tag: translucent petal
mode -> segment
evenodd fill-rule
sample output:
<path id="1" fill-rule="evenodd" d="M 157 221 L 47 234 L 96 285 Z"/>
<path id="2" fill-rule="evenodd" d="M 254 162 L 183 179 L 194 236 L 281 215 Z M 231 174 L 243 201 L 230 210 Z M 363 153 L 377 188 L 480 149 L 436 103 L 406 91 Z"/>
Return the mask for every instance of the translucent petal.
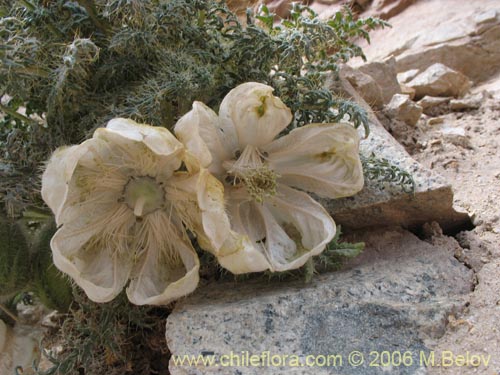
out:
<path id="1" fill-rule="evenodd" d="M 279 183 L 291 186 L 315 193 L 322 197 L 337 198 L 353 195 L 361 190 L 364 184 L 363 173 L 359 155 L 359 137 L 357 132 L 350 124 L 312 124 L 294 130 L 288 134 L 263 147 L 262 151 L 268 153 L 267 160 L 271 169 L 275 170 L 281 177 Z"/>
<path id="2" fill-rule="evenodd" d="M 292 116 L 291 112 L 280 99 L 272 95 L 273 87 L 258 83 L 251 82 L 239 85 L 228 93 L 221 103 L 219 112 L 221 127 L 224 133 L 228 135 L 232 141 L 230 150 L 236 150 L 239 146 L 240 152 L 246 145 L 260 146 L 264 145 L 272 141 L 292 120 Z"/>
<path id="3" fill-rule="evenodd" d="M 272 268 L 265 254 L 262 242 L 265 235 L 262 218 L 259 213 L 255 208 L 255 203 L 248 200 L 228 200 L 228 212 L 230 216 L 231 224 L 232 229 L 230 231 L 226 241 L 217 255 L 220 265 L 227 269 L 234 274 L 239 274 L 253 272 L 259 272 Z"/>
<path id="4" fill-rule="evenodd" d="M 86 293 L 89 298 L 96 302 L 108 302 L 118 295 L 127 282 L 132 266 L 131 240 L 130 232 L 135 222 L 132 211 L 123 205 L 116 205 L 114 210 L 108 210 L 105 214 L 97 215 L 93 212 L 85 209 L 81 211 L 81 215 L 66 223 L 58 230 L 52 239 L 51 246 L 53 253 L 54 264 L 63 272 L 67 273 Z"/>
<path id="5" fill-rule="evenodd" d="M 199 280 L 199 260 L 188 238 L 180 233 L 178 228 L 174 228 L 167 214 L 161 211 L 156 211 L 145 218 L 140 236 L 143 240 L 139 247 L 141 251 L 138 255 L 137 261 L 133 271 L 131 281 L 127 291 L 128 298 L 133 303 L 139 305 L 149 304 L 154 305 L 164 305 L 190 293 L 196 288 Z"/>
<path id="6" fill-rule="evenodd" d="M 117 168 L 128 169 L 130 174 L 134 174 L 140 176 L 148 175 L 166 180 L 172 173 L 180 167 L 184 151 L 184 147 L 167 129 L 138 124 L 131 120 L 121 119 L 113 119 L 108 124 L 107 128 L 99 128 L 94 133 L 94 138 L 103 140 L 111 145 L 112 152 L 109 156 L 108 163 L 114 164 Z"/>
<path id="7" fill-rule="evenodd" d="M 41 195 L 45 202 L 54 213 L 56 221 L 59 225 L 59 217 L 60 211 L 67 197 L 68 191 L 68 185 L 80 158 L 87 152 L 89 144 L 94 143 L 91 139 L 79 145 L 68 147 L 62 147 L 56 150 L 52 155 L 42 176 L 42 184 Z"/>
<path id="8" fill-rule="evenodd" d="M 152 151 L 159 155 L 169 155 L 183 148 L 182 144 L 176 139 L 172 133 L 165 128 L 152 126 L 144 124 L 140 124 L 130 119 L 116 118 L 109 121 L 106 127 L 108 131 L 118 134 L 133 141 L 142 142 L 148 146 Z"/>
<path id="9" fill-rule="evenodd" d="M 203 167 L 207 168 L 213 173 L 217 175 L 223 174 L 222 162 L 229 158 L 230 151 L 222 141 L 223 137 L 223 132 L 219 126 L 219 120 L 215 112 L 204 104 L 200 102 L 194 102 L 192 110 L 187 113 L 179 120 L 175 126 L 174 131 L 176 135 L 189 151 L 197 157 Z"/>
<path id="10" fill-rule="evenodd" d="M 333 220 L 322 206 L 306 194 L 283 185 L 279 187 L 277 195 L 265 202 L 264 206 L 257 206 L 264 220 L 265 232 L 265 247 L 267 255 L 274 270 L 279 271 L 284 271 L 301 267 L 312 256 L 320 254 L 335 235 L 336 227 Z"/>
<path id="11" fill-rule="evenodd" d="M 198 236 L 202 241 L 201 246 L 205 249 L 216 252 L 223 238 L 227 234 L 223 226 L 229 227 L 229 222 L 224 210 L 223 189 L 221 183 L 217 180 L 205 169 L 201 169 L 197 174 L 191 174 L 184 172 L 178 172 L 170 178 L 165 188 L 167 201 L 170 203 L 171 220 L 177 220 Z M 218 222 L 211 222 L 215 216 Z"/>

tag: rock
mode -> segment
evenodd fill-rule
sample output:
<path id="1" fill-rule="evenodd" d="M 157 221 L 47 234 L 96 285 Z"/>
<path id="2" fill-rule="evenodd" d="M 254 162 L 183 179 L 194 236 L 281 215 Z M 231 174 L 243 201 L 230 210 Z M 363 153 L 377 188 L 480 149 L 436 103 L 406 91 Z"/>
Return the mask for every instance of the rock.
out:
<path id="1" fill-rule="evenodd" d="M 444 118 L 442 117 L 433 117 L 435 118 L 430 118 L 427 122 L 428 125 L 432 126 L 434 125 L 438 125 L 444 123 Z"/>
<path id="2" fill-rule="evenodd" d="M 400 371 L 390 373 L 421 374 L 425 371 L 420 362 L 420 353 L 428 355 L 435 340 L 444 334 L 448 316 L 463 310 L 473 283 L 473 272 L 454 258 L 456 242 L 441 240 L 439 247 L 420 240 L 414 235 L 403 230 L 367 231 L 353 239 L 366 241 L 366 250 L 342 271 L 315 276 L 309 285 L 302 281 L 270 282 L 262 279 L 244 282 L 224 282 L 205 285 L 177 304 L 167 321 L 166 330 L 167 344 L 173 356 L 189 355 L 210 357 L 228 364 L 232 353 L 233 366 L 176 366 L 172 357 L 169 368 L 171 375 L 204 374 L 332 374 L 332 367 L 300 368 L 283 366 L 280 355 L 288 355 L 288 361 L 296 357 L 297 363 L 304 363 L 307 355 L 336 354 L 342 357 L 342 366 L 337 361 L 336 374 L 383 374 L 368 365 L 374 358 L 369 351 L 410 352 L 414 361 Z M 254 355 L 261 357 L 264 351 L 275 358 L 273 368 L 254 367 L 238 365 L 236 358 Z M 365 363 L 355 369 L 348 364 L 348 354 L 353 351 L 360 351 L 365 358 Z"/>
<path id="3" fill-rule="evenodd" d="M 314 10 L 318 15 L 320 19 L 324 20 L 328 20 L 333 18 L 337 12 L 341 11 L 348 4 L 348 0 L 324 0 L 324 2 L 317 1 L 309 2 L 310 8 Z"/>
<path id="4" fill-rule="evenodd" d="M 472 149 L 473 148 L 471 144 L 470 139 L 466 134 L 464 128 L 460 127 L 447 126 L 443 126 L 440 130 L 443 139 L 448 142 L 456 146 L 468 149 Z"/>
<path id="5" fill-rule="evenodd" d="M 343 75 L 341 69 L 339 81 L 331 77 L 326 79 L 325 86 L 337 91 L 350 98 L 363 107 L 369 115 L 370 129 L 370 134 L 368 138 L 361 141 L 361 153 L 368 157 L 373 154 L 380 158 L 384 158 L 411 174 L 415 182 L 415 194 L 407 194 L 397 185 L 365 180 L 365 186 L 362 191 L 352 197 L 333 200 L 321 199 L 320 201 L 334 217 L 335 221 L 347 229 L 357 229 L 375 226 L 402 226 L 415 229 L 420 227 L 425 222 L 436 221 L 446 230 L 459 228 L 470 223 L 467 214 L 455 211 L 453 207 L 453 194 L 450 183 L 438 174 L 425 168 L 410 157 L 406 151 L 384 128 L 369 107 Z"/>
<path id="6" fill-rule="evenodd" d="M 371 76 L 360 71 L 347 66 L 342 67 L 346 78 L 361 96 L 372 108 L 380 109 L 383 107 L 384 101 L 383 95 L 381 90 L 379 86 Z"/>
<path id="7" fill-rule="evenodd" d="M 382 92 L 384 104 L 387 104 L 392 98 L 394 94 L 401 93 L 401 90 L 398 82 L 396 73 L 395 60 L 391 58 L 383 62 L 375 62 L 364 65 L 359 67 L 360 71 L 372 77 L 379 86 Z"/>
<path id="8" fill-rule="evenodd" d="M 290 14 L 292 0 L 264 0 L 263 3 L 267 5 L 267 6 L 271 12 L 276 14 L 278 17 L 283 18 L 287 18 Z"/>
<path id="9" fill-rule="evenodd" d="M 376 0 L 373 2 L 372 9 L 369 14 L 378 17 L 382 19 L 387 20 L 401 13 L 413 3 L 417 0 Z"/>
<path id="10" fill-rule="evenodd" d="M 398 120 L 400 120 L 411 126 L 415 126 L 422 114 L 422 107 L 417 104 L 410 99 L 409 95 L 395 94 L 388 105 L 385 107 L 384 111 L 388 116 Z"/>
<path id="11" fill-rule="evenodd" d="M 491 374 L 498 374 L 500 370 L 500 359 L 497 354 L 499 338 L 498 319 L 500 304 L 498 292 L 500 288 L 500 259 L 496 258 L 484 266 L 477 275 L 479 281 L 471 298 L 471 303 L 465 315 L 450 319 L 450 328 L 439 341 L 435 349 L 437 354 L 446 351 L 457 353 L 465 353 L 481 355 L 489 359 L 488 365 L 482 362 L 480 367 L 467 366 L 452 368 L 429 368 L 428 375 L 469 375 L 473 373 L 486 375 Z M 436 361 L 441 360 L 436 355 Z"/>
<path id="12" fill-rule="evenodd" d="M 451 111 L 458 111 L 471 110 L 480 108 L 486 99 L 487 96 L 485 92 L 482 92 L 469 96 L 465 98 L 458 99 L 454 99 L 449 102 Z"/>
<path id="13" fill-rule="evenodd" d="M 410 7 L 390 19 L 392 27 L 374 31 L 370 33 L 371 44 L 362 41 L 361 45 L 368 61 L 381 61 L 391 56 L 395 57 L 397 72 L 405 72 L 412 69 L 424 70 L 431 65 L 438 62 L 462 73 L 471 79 L 476 83 L 487 80 L 500 71 L 500 9 L 497 1 L 481 0 L 473 1 L 451 0 L 428 0 L 414 2 Z M 359 59 L 357 66 L 364 64 Z"/>
<path id="14" fill-rule="evenodd" d="M 400 83 L 401 93 L 409 96 L 412 101 L 415 98 L 416 90 L 413 88 L 403 84 L 401 84 Z"/>
<path id="15" fill-rule="evenodd" d="M 241 22 L 246 23 L 246 12 L 248 8 L 257 8 L 260 1 L 258 0 L 226 0 L 226 3 L 230 10 L 236 14 L 240 20 Z"/>
<path id="16" fill-rule="evenodd" d="M 397 79 L 400 84 L 404 84 L 410 81 L 420 72 L 419 69 L 412 69 L 405 72 L 399 73 L 397 75 Z"/>
<path id="17" fill-rule="evenodd" d="M 478 93 L 485 91 L 486 91 L 488 97 L 490 97 L 498 101 L 500 101 L 500 73 L 499 73 L 480 85 L 474 87 L 473 92 Z"/>
<path id="18" fill-rule="evenodd" d="M 406 84 L 416 90 L 415 98 L 419 99 L 427 95 L 432 96 L 449 97 L 447 96 L 459 97 L 463 96 L 470 88 L 471 84 L 468 78 L 459 72 L 453 70 L 440 63 L 436 63 L 427 68 L 425 71 L 419 74 L 409 82 Z"/>
<path id="19" fill-rule="evenodd" d="M 446 97 L 441 97 L 425 96 L 417 102 L 423 109 L 423 113 L 429 116 L 438 116 L 450 112 L 449 103 L 452 98 Z"/>

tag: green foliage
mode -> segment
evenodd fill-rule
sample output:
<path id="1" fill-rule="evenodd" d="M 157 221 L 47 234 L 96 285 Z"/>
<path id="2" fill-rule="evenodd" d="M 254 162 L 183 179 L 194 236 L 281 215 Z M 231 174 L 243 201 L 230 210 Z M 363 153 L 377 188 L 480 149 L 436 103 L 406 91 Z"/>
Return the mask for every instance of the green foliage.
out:
<path id="1" fill-rule="evenodd" d="M 359 37 L 368 39 L 368 30 L 386 25 L 383 21 L 371 18 L 356 20 L 347 8 L 328 21 L 320 21 L 311 9 L 297 4 L 293 6 L 291 19 L 273 26 L 273 16 L 264 5 L 257 15 L 248 14 L 248 25 L 244 26 L 223 2 L 194 0 L 130 0 L 93 0 L 63 1 L 22 0 L 9 2 L 10 6 L 3 8 L 0 36 L 3 46 L 0 50 L 0 96 L 7 93 L 12 99 L 3 106 L 5 126 L 0 131 L 0 143 L 6 146 L 8 158 L 20 166 L 37 167 L 55 147 L 82 141 L 94 129 L 113 117 L 123 116 L 154 125 L 171 127 L 180 116 L 189 110 L 193 100 L 203 101 L 214 109 L 230 89 L 243 82 L 256 81 L 270 84 L 295 113 L 295 121 L 288 130 L 306 123 L 336 121 L 348 115 L 356 127 L 367 124 L 366 115 L 362 109 L 351 103 L 340 99 L 323 87 L 325 74 L 335 72 L 338 64 L 356 56 L 364 56 L 354 40 Z M 46 119 L 47 128 L 32 120 L 33 114 Z M 26 106 L 26 116 L 15 115 L 20 102 Z M 19 134 L 12 137 L 13 127 Z"/>
<path id="2" fill-rule="evenodd" d="M 4 299 L 24 289 L 30 281 L 30 257 L 28 244 L 18 224 L 9 220 L 0 214 L 0 298 Z"/>
<path id="3" fill-rule="evenodd" d="M 355 243 L 344 242 L 340 240 L 342 233 L 341 226 L 337 226 L 337 231 L 334 238 L 332 240 L 327 246 L 326 250 L 318 256 L 319 263 L 324 266 L 329 267 L 331 266 L 336 267 L 338 264 L 338 259 L 349 258 L 353 258 L 358 256 L 364 249 L 365 245 L 363 242 Z"/>
<path id="4" fill-rule="evenodd" d="M 33 281 L 30 288 L 38 297 L 44 306 L 61 312 L 67 312 L 73 300 L 72 289 L 68 278 L 59 271 L 52 262 L 52 253 L 50 247 L 50 241 L 56 230 L 55 222 L 51 221 L 44 224 L 39 231 L 35 245 L 34 253 L 36 254 L 36 259 L 33 263 L 34 272 L 33 273 Z"/>
<path id="5" fill-rule="evenodd" d="M 256 18 L 263 23 L 274 40 L 277 57 L 270 84 L 277 89 L 277 93 L 292 110 L 295 115 L 295 121 L 291 128 L 309 123 L 320 122 L 338 122 L 347 116 L 356 128 L 363 124 L 368 135 L 368 120 L 365 111 L 354 103 L 341 99 L 324 86 L 325 73 L 337 73 L 339 63 L 344 63 L 354 57 L 366 58 L 361 49 L 354 41 L 359 38 L 363 38 L 369 41 L 368 31 L 380 27 L 388 26 L 385 22 L 375 18 L 359 19 L 355 20 L 353 15 L 348 8 L 336 13 L 333 18 L 327 21 L 319 20 L 316 13 L 308 7 L 295 2 L 292 7 L 290 19 L 282 21 L 279 25 L 274 26 L 274 18 L 266 6 L 262 6 Z"/>
<path id="6" fill-rule="evenodd" d="M 391 162 L 384 158 L 380 158 L 373 154 L 368 157 L 361 155 L 361 160 L 364 172 L 366 178 L 374 181 L 391 183 L 400 186 L 403 191 L 407 193 L 415 193 L 415 183 L 411 174 L 397 166 L 392 164 Z"/>
<path id="7" fill-rule="evenodd" d="M 61 329 L 45 340 L 44 347 L 51 347 L 51 343 L 62 346 L 64 350 L 57 354 L 47 351 L 43 353 L 52 364 L 51 368 L 37 374 L 42 375 L 64 375 L 96 374 L 119 375 L 126 374 L 145 375 L 167 373 L 168 359 L 168 353 L 164 333 L 165 318 L 167 311 L 156 308 L 135 306 L 129 303 L 124 292 L 110 303 L 100 304 L 90 302 L 81 290 L 74 288 L 75 304 L 63 323 Z"/>

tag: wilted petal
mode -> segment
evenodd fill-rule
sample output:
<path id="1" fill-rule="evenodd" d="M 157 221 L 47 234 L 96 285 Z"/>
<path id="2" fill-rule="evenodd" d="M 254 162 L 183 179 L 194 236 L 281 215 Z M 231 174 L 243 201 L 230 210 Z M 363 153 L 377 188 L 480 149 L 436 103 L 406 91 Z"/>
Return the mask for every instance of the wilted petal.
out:
<path id="1" fill-rule="evenodd" d="M 228 213 L 230 217 L 231 225 L 231 229 L 225 243 L 217 255 L 217 259 L 222 266 L 235 274 L 254 272 L 260 272 L 271 268 L 263 247 L 263 241 L 265 237 L 264 225 L 263 220 L 254 202 L 248 200 L 230 199 L 228 202 Z"/>
<path id="2" fill-rule="evenodd" d="M 267 159 L 269 166 L 281 176 L 279 183 L 292 186 L 315 193 L 322 197 L 337 198 L 353 195 L 362 189 L 364 181 L 362 168 L 359 156 L 359 137 L 357 131 L 349 124 L 312 124 L 294 130 L 288 134 L 263 147 L 263 151 L 268 153 Z"/>
<path id="3" fill-rule="evenodd" d="M 227 237 L 230 226 L 229 219 L 225 211 L 224 194 L 224 188 L 221 182 L 211 175 L 207 170 L 201 171 L 197 180 L 196 189 L 198 206 L 201 212 L 202 228 L 202 232 L 207 236 L 211 243 L 213 248 L 217 251 L 221 248 Z"/>
<path id="4" fill-rule="evenodd" d="M 41 195 L 45 202 L 54 213 L 56 221 L 59 225 L 59 217 L 60 211 L 67 197 L 68 191 L 68 185 L 80 158 L 87 152 L 89 144 L 93 144 L 91 139 L 79 145 L 68 147 L 62 147 L 56 150 L 51 157 L 43 174 L 42 179 L 42 184 Z"/>
<path id="5" fill-rule="evenodd" d="M 240 152 L 246 145 L 261 146 L 266 144 L 273 140 L 292 120 L 292 116 L 291 112 L 280 99 L 272 95 L 273 88 L 260 83 L 251 82 L 239 85 L 228 93 L 221 103 L 219 112 L 221 127 L 223 131 L 231 139 L 236 137 L 237 144 L 233 141 L 231 150 L 236 150 L 239 146 Z"/>
<path id="6" fill-rule="evenodd" d="M 312 256 L 320 254 L 328 243 L 333 239 L 336 231 L 335 223 L 323 207 L 306 194 L 285 186 L 280 186 L 277 195 L 261 206 L 257 206 L 264 220 L 265 232 L 265 249 L 274 270 L 283 271 L 301 267 Z"/>
<path id="7" fill-rule="evenodd" d="M 221 174 L 225 171 L 222 167 L 222 162 L 229 158 L 230 151 L 222 141 L 224 135 L 219 126 L 219 119 L 215 112 L 204 104 L 200 102 L 194 102 L 192 110 L 187 113 L 179 120 L 175 126 L 174 131 L 176 135 L 189 151 L 197 157 L 203 167 L 208 168 L 213 174 Z"/>
<path id="8" fill-rule="evenodd" d="M 117 205 L 115 209 L 99 216 L 94 216 L 92 211 L 82 210 L 81 215 L 66 223 L 58 230 L 52 239 L 51 246 L 53 253 L 54 264 L 63 272 L 67 273 L 86 293 L 90 299 L 96 302 L 108 302 L 118 295 L 127 282 L 132 266 L 132 254 L 129 248 L 131 242 L 130 231 L 134 221 L 133 215 L 130 210 L 123 205 Z"/>
<path id="9" fill-rule="evenodd" d="M 179 228 L 173 228 L 169 217 L 163 211 L 156 211 L 144 219 L 144 224 L 139 235 L 140 241 L 137 262 L 132 273 L 131 281 L 127 291 L 128 298 L 133 303 L 139 305 L 149 304 L 154 305 L 163 305 L 192 292 L 196 287 L 198 283 L 199 260 L 188 239 L 179 234 Z"/>
<path id="10" fill-rule="evenodd" d="M 136 176 L 147 175 L 160 177 L 166 179 L 176 170 L 181 166 L 184 150 L 184 146 L 166 129 L 159 127 L 153 127 L 148 125 L 138 124 L 131 120 L 123 119 L 112 119 L 108 124 L 106 128 L 100 128 L 95 131 L 93 135 L 94 139 L 104 140 L 108 144 L 112 145 L 111 152 L 106 160 L 108 164 L 112 164 L 117 168 L 132 170 Z"/>
<path id="11" fill-rule="evenodd" d="M 116 118 L 109 121 L 106 128 L 109 131 L 137 142 L 141 142 L 145 144 L 154 152 L 158 155 L 170 155 L 183 148 L 182 144 L 176 139 L 172 133 L 165 128 L 136 123 L 135 121 L 128 119 L 120 118 Z"/>

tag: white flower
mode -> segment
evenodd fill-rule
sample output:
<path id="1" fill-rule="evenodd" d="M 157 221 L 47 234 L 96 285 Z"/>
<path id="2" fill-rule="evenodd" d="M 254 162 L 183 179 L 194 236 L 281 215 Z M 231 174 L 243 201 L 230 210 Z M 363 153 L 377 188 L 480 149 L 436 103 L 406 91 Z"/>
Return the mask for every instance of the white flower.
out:
<path id="1" fill-rule="evenodd" d="M 164 304 L 194 291 L 198 282 L 199 261 L 184 228 L 185 226 L 201 236 L 212 247 L 226 234 L 218 233 L 218 225 L 213 225 L 214 218 L 224 214 L 223 185 L 206 170 L 197 166 L 197 161 L 171 133 L 164 128 L 138 124 L 128 119 L 114 119 L 109 122 L 106 128 L 97 129 L 92 138 L 78 145 L 57 150 L 50 159 L 42 180 L 42 197 L 54 213 L 58 229 L 51 242 L 55 265 L 74 279 L 93 301 L 105 302 L 115 298 L 130 280 L 127 290 L 128 299 L 135 304 Z M 180 168 L 184 161 L 186 168 Z"/>
<path id="2" fill-rule="evenodd" d="M 193 104 L 193 109 L 180 119 L 175 128 L 176 135 L 186 146 L 214 175 L 224 182 L 227 207 L 231 223 L 230 239 L 219 249 L 212 250 L 222 265 L 234 273 L 252 272 L 265 270 L 282 271 L 300 267 L 312 256 L 320 254 L 335 235 L 335 223 L 323 207 L 304 192 L 292 188 L 309 191 L 323 197 L 338 198 L 353 195 L 363 188 L 363 175 L 358 152 L 359 138 L 356 130 L 348 124 L 313 124 L 299 128 L 280 138 L 274 139 L 291 122 L 292 113 L 278 98 L 273 96 L 271 87 L 258 83 L 245 83 L 232 90 L 221 103 L 218 115 L 199 101 Z"/>

